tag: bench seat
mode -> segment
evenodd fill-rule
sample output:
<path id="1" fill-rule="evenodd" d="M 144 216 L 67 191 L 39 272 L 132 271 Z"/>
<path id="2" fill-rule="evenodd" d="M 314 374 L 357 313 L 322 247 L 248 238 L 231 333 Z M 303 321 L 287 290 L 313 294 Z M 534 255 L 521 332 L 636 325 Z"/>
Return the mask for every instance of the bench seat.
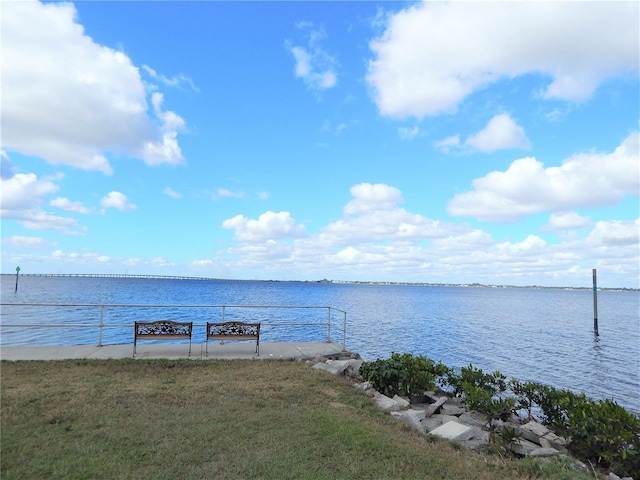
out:
<path id="1" fill-rule="evenodd" d="M 193 322 L 177 322 L 169 320 L 160 320 L 149 322 L 135 322 L 134 327 L 134 342 L 133 355 L 136 355 L 137 340 L 185 339 L 189 339 L 189 357 L 191 353 L 191 345 Z"/>
<path id="2" fill-rule="evenodd" d="M 221 345 L 226 340 L 250 340 L 256 342 L 256 353 L 259 357 L 259 349 L 260 323 L 250 323 L 235 321 L 227 321 L 229 322 L 214 323 L 208 322 L 206 328 L 206 354 L 208 357 L 208 340 L 220 340 Z"/>

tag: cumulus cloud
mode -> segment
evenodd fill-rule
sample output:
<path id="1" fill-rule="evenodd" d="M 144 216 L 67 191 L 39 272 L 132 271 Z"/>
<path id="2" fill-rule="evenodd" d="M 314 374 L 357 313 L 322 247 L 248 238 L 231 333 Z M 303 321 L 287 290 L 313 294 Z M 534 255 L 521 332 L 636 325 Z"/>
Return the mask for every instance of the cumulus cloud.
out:
<path id="1" fill-rule="evenodd" d="M 235 231 L 235 238 L 241 241 L 256 242 L 262 242 L 275 239 L 294 238 L 304 235 L 304 226 L 297 224 L 291 216 L 289 212 L 279 212 L 267 211 L 259 216 L 257 220 L 248 218 L 242 215 L 238 215 L 230 219 L 225 220 L 222 224 L 223 228 Z"/>
<path id="2" fill-rule="evenodd" d="M 98 254 L 91 252 L 85 252 L 81 253 L 77 252 L 71 252 L 67 253 L 60 249 L 51 252 L 50 259 L 56 262 L 67 264 L 80 264 L 84 265 L 103 264 L 111 263 L 112 259 L 108 256 Z"/>
<path id="3" fill-rule="evenodd" d="M 460 102 L 480 88 L 504 78 L 511 78 L 530 73 L 539 73 L 551 79 L 542 93 L 542 97 L 573 101 L 585 100 L 606 79 L 638 70 L 638 4 L 631 2 L 510 2 L 505 3 L 467 2 L 434 2 L 426 0 L 387 17 L 385 32 L 369 44 L 376 58 L 369 62 L 367 80 L 373 89 L 376 103 L 382 115 L 396 117 L 416 117 L 455 112 Z"/>
<path id="4" fill-rule="evenodd" d="M 150 265 L 156 267 L 170 267 L 175 265 L 175 263 L 169 261 L 163 257 L 156 257 L 154 258 L 147 263 Z"/>
<path id="5" fill-rule="evenodd" d="M 350 192 L 354 198 L 343 209 L 345 213 L 352 215 L 378 211 L 384 211 L 395 210 L 399 204 L 404 202 L 401 191 L 395 187 L 384 184 L 378 184 L 362 183 L 351 187 Z"/>
<path id="6" fill-rule="evenodd" d="M 34 1 L 5 3 L 2 16 L 3 46 L 2 76 L 3 88 L 2 114 L 3 124 L 3 147 L 27 155 L 38 156 L 53 164 L 60 164 L 111 174 L 112 170 L 105 152 L 121 153 L 139 157 L 148 164 L 181 163 L 183 159 L 177 140 L 177 131 L 185 124 L 179 116 L 161 108 L 162 96 L 156 91 L 152 97 L 153 110 L 148 112 L 147 93 L 139 70 L 125 54 L 98 44 L 85 34 L 82 25 L 78 23 L 76 10 L 72 3 L 42 3 Z"/>
<path id="7" fill-rule="evenodd" d="M 474 190 L 456 195 L 449 203 L 447 209 L 452 216 L 469 216 L 486 221 L 507 222 L 516 220 L 525 215 L 546 211 L 557 212 L 583 207 L 599 207 L 616 204 L 622 200 L 625 195 L 637 195 L 640 190 L 640 134 L 636 132 L 627 137 L 612 153 L 584 153 L 575 155 L 565 160 L 560 167 L 544 167 L 543 163 L 531 157 L 515 160 L 505 172 L 495 171 L 473 181 Z"/>
<path id="8" fill-rule="evenodd" d="M 10 236 L 2 238 L 2 243 L 8 246 L 20 248 L 33 249 L 42 249 L 48 247 L 52 243 L 40 237 L 26 236 Z"/>
<path id="9" fill-rule="evenodd" d="M 516 124 L 509 114 L 503 113 L 493 117 L 484 129 L 473 135 L 466 140 L 465 144 L 478 150 L 485 152 L 493 152 L 497 150 L 514 148 L 527 149 L 530 147 L 530 143 L 522 127 Z"/>
<path id="10" fill-rule="evenodd" d="M 123 193 L 115 191 L 110 191 L 106 196 L 101 199 L 100 204 L 106 212 L 106 208 L 113 208 L 117 209 L 121 211 L 129 211 L 137 209 L 137 205 L 129 203 L 127 197 Z"/>
<path id="11" fill-rule="evenodd" d="M 341 245 L 353 242 L 371 242 L 383 239 L 403 240 L 404 241 L 444 237 L 455 231 L 459 231 L 461 227 L 443 223 L 428 218 L 421 215 L 408 212 L 398 205 L 404 202 L 400 189 L 384 184 L 361 183 L 350 188 L 353 198 L 343 209 L 346 217 L 328 225 L 323 230 L 322 239 L 326 244 Z"/>
<path id="12" fill-rule="evenodd" d="M 586 227 L 592 224 L 590 217 L 581 216 L 577 213 L 572 211 L 573 212 L 565 212 L 553 213 L 550 215 L 548 223 L 541 228 L 544 231 L 559 231 L 577 229 Z"/>
<path id="13" fill-rule="evenodd" d="M 1 200 L 0 217 L 4 219 L 12 219 L 17 221 L 26 228 L 38 230 L 54 230 L 68 234 L 78 233 L 71 229 L 78 224 L 74 219 L 62 217 L 43 210 L 43 206 L 46 202 L 47 196 L 58 191 L 59 187 L 51 180 L 40 179 L 33 173 L 20 173 L 9 178 L 0 180 L 0 196 Z"/>
<path id="14" fill-rule="evenodd" d="M 439 141 L 435 142 L 435 147 L 447 153 L 451 148 L 455 148 L 460 146 L 460 135 L 454 135 L 445 138 Z"/>
<path id="15" fill-rule="evenodd" d="M 309 23 L 299 23 L 298 28 L 306 33 L 308 37 L 306 46 L 292 45 L 290 41 L 286 43 L 287 48 L 295 60 L 294 74 L 297 78 L 301 78 L 310 89 L 317 90 L 324 90 L 336 86 L 337 82 L 337 75 L 335 71 L 335 59 L 320 46 L 321 41 L 327 36 L 323 29 L 318 29 Z"/>
<path id="16" fill-rule="evenodd" d="M 631 261 L 638 253 L 638 247 L 640 244 L 640 219 L 634 220 L 622 220 L 598 221 L 589 235 L 586 241 L 589 245 L 597 247 L 607 247 L 611 252 L 611 247 L 619 247 L 612 249 L 620 255 L 625 256 Z"/>
<path id="17" fill-rule="evenodd" d="M 51 181 L 38 179 L 37 175 L 33 173 L 24 174 L 20 173 L 8 179 L 1 181 L 2 188 L 1 195 L 3 212 L 10 211 L 33 209 L 39 207 L 44 201 L 44 197 L 51 193 L 58 191 L 59 187 Z"/>
<path id="18" fill-rule="evenodd" d="M 57 197 L 49 202 L 50 205 L 65 211 L 83 214 L 87 214 L 91 213 L 91 210 L 83 205 L 81 202 L 73 201 L 63 197 Z"/>

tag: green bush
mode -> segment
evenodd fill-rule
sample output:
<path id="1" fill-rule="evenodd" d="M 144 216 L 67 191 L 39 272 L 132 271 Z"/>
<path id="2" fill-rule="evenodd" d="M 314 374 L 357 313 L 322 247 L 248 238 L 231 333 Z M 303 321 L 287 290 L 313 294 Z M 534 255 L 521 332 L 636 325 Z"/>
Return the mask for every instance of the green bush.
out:
<path id="1" fill-rule="evenodd" d="M 388 360 L 378 359 L 372 362 L 363 362 L 359 372 L 364 379 L 371 382 L 376 390 L 390 397 L 395 395 L 408 396 L 416 394 L 422 394 L 426 391 L 434 391 L 439 378 L 448 373 L 450 369 L 440 362 L 436 363 L 432 360 L 424 356 L 407 353 L 401 354 L 393 352 Z"/>
<path id="2" fill-rule="evenodd" d="M 385 360 L 380 359 L 370 362 L 363 362 L 359 370 L 359 374 L 366 380 L 370 382 L 375 390 L 390 397 L 400 393 L 402 385 L 406 384 L 408 378 L 408 374 L 397 353 L 392 353 L 391 358 Z"/>
<path id="3" fill-rule="evenodd" d="M 565 427 L 566 435 L 571 439 L 570 446 L 572 452 L 580 458 L 588 460 L 595 464 L 609 468 L 619 475 L 630 476 L 636 478 L 640 477 L 640 418 L 627 411 L 612 400 L 592 401 L 583 396 L 573 398 L 571 403 L 567 408 L 568 415 Z"/>
<path id="4" fill-rule="evenodd" d="M 505 420 L 515 411 L 525 411 L 528 419 L 533 418 L 533 409 L 539 409 L 541 413 L 539 420 L 567 439 L 569 450 L 578 458 L 603 468 L 609 468 L 617 474 L 640 478 L 640 417 L 629 412 L 612 400 L 593 401 L 583 393 L 575 393 L 566 389 L 558 389 L 536 382 L 521 382 L 515 379 L 508 381 L 501 372 L 486 373 L 472 365 L 462 367 L 458 373 L 441 363 L 437 364 L 426 357 L 392 353 L 390 359 L 363 363 L 359 373 L 366 379 L 370 381 L 375 389 L 389 396 L 397 394 L 407 395 L 433 389 L 438 381 L 444 386 L 450 386 L 456 396 L 461 397 L 467 406 L 482 413 L 487 420 L 493 440 L 506 444 L 517 437 L 517 432 L 509 430 L 496 432 L 494 420 Z M 505 395 L 508 389 L 513 395 Z"/>

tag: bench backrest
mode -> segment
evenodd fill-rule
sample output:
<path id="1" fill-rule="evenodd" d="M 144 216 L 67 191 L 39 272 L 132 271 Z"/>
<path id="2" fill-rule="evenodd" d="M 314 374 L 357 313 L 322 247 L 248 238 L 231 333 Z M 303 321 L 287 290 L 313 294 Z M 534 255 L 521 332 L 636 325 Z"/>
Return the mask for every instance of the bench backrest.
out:
<path id="1" fill-rule="evenodd" d="M 169 320 L 157 320 L 159 321 L 147 322 L 135 322 L 134 334 L 136 339 L 141 338 L 168 339 L 166 338 L 177 339 L 190 339 L 192 335 L 193 322 L 177 322 Z"/>
<path id="2" fill-rule="evenodd" d="M 260 330 L 260 323 L 251 323 L 232 321 L 229 322 L 213 323 L 208 322 L 206 330 L 207 339 L 235 339 L 239 340 L 246 339 L 255 339 L 259 338 Z"/>

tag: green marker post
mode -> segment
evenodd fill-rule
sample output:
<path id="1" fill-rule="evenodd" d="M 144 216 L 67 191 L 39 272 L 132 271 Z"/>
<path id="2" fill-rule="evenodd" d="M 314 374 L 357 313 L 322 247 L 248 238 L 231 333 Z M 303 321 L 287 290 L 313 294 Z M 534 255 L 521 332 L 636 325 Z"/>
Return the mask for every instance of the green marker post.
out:
<path id="1" fill-rule="evenodd" d="M 18 283 L 19 273 L 21 269 L 18 265 L 16 268 L 16 278 L 15 289 L 14 293 L 16 293 L 18 288 Z"/>

